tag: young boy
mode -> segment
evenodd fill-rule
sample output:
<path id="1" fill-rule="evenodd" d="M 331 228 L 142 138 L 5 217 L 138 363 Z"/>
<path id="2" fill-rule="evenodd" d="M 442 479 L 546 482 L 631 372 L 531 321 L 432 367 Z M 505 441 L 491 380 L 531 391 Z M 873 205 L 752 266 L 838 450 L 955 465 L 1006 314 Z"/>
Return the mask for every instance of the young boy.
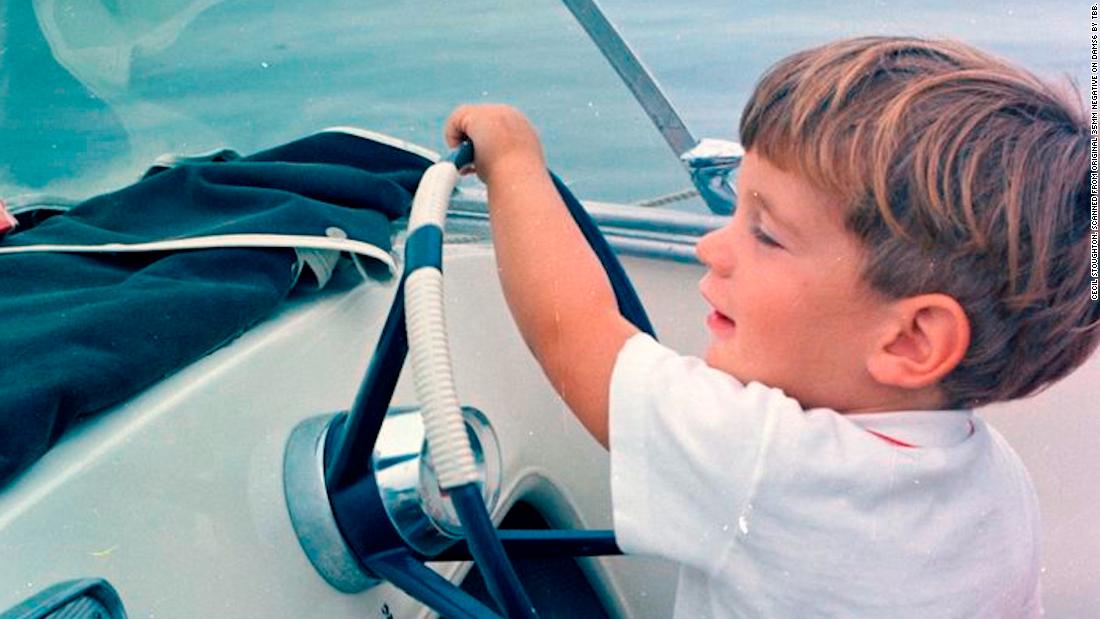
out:
<path id="1" fill-rule="evenodd" d="M 747 152 L 738 178 L 739 206 L 727 226 L 702 238 L 696 253 L 708 270 L 698 286 L 713 310 L 706 319 L 711 338 L 703 360 L 680 356 L 639 332 L 620 316 L 605 276 L 551 186 L 535 132 L 518 111 L 502 106 L 460 107 L 446 123 L 447 141 L 473 140 L 478 174 L 487 186 L 501 282 L 519 329 L 552 383 L 583 424 L 611 453 L 614 529 L 624 551 L 660 555 L 681 563 L 676 617 L 1028 617 L 1040 614 L 1037 499 L 1022 463 L 1001 436 L 970 411 L 977 405 L 1026 396 L 1066 375 L 1096 349 L 1100 309 L 1089 297 L 1089 130 L 1079 106 L 1020 69 L 958 43 L 863 37 L 804 51 L 782 61 L 763 76 L 741 117 L 740 138 Z"/>

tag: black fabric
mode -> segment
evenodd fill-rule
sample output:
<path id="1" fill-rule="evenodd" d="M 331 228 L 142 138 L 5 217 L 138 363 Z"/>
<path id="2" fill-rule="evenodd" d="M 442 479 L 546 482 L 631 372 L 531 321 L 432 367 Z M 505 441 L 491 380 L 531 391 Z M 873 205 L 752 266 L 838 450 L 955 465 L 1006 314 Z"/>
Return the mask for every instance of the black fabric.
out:
<path id="1" fill-rule="evenodd" d="M 228 342 L 271 312 L 294 286 L 298 261 L 293 249 L 248 249 L 230 248 L 171 252 L 95 254 L 31 253 L 0 255 L 0 461 L 0 486 L 40 457 L 78 417 L 99 412 L 130 397 L 160 379 Z M 92 198 L 68 211 L 4 238 L 0 245 L 133 243 L 211 235 L 262 233 L 324 236 L 330 227 L 340 227 L 349 237 L 390 250 L 389 221 L 406 214 L 418 180 L 431 161 L 407 151 L 347 134 L 321 133 L 235 161 L 185 165 L 157 172 L 120 191 Z"/>

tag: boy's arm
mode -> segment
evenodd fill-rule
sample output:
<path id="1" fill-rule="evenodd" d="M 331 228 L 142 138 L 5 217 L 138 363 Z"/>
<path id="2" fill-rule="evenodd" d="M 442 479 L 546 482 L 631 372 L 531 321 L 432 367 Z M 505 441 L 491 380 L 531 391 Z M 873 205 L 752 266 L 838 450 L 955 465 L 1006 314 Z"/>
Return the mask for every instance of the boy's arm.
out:
<path id="1" fill-rule="evenodd" d="M 488 188 L 491 228 L 498 265 L 498 272 L 509 308 L 527 345 L 531 349 L 551 383 L 589 432 L 606 447 L 608 443 L 608 407 L 610 378 L 615 359 L 624 342 L 638 330 L 620 315 L 615 298 L 604 270 L 573 221 L 548 175 L 538 138 L 528 121 L 517 111 L 507 106 L 464 106 L 457 109 L 446 122 L 446 138 L 451 147 L 468 138 L 474 143 L 476 171 Z"/>

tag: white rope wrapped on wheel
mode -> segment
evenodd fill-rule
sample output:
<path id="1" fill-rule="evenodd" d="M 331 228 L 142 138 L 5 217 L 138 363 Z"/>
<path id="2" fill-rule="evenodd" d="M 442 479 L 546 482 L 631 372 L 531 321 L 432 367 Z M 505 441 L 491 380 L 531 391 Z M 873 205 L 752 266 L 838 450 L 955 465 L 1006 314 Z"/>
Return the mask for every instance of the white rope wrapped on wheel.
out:
<path id="1" fill-rule="evenodd" d="M 470 444 L 455 387 L 445 319 L 442 272 L 436 266 L 420 266 L 407 275 L 405 286 L 406 326 L 415 387 L 419 399 L 431 458 L 441 487 L 447 489 L 481 481 Z M 415 196 L 410 215 L 409 240 L 420 227 L 433 226 L 438 227 L 441 244 L 443 225 L 451 194 L 458 178 L 458 171 L 451 161 L 440 161 L 426 171 Z"/>

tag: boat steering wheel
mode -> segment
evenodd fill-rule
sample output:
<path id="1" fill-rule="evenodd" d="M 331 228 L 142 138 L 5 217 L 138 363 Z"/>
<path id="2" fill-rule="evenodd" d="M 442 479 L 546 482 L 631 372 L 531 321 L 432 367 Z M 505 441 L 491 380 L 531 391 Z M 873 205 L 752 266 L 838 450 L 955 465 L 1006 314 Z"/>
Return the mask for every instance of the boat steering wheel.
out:
<path id="1" fill-rule="evenodd" d="M 425 561 L 474 559 L 500 612 L 509 617 L 538 617 L 510 562 L 509 556 L 590 556 L 621 554 L 610 531 L 562 530 L 496 530 L 489 516 L 489 506 L 495 499 L 496 485 L 491 477 L 498 453 L 487 420 L 478 411 L 461 407 L 455 391 L 443 309 L 442 247 L 445 216 L 461 168 L 473 161 L 473 146 L 466 142 L 447 157 L 428 168 L 419 184 L 410 213 L 403 275 L 366 375 L 349 413 L 306 421 L 296 429 L 289 440 L 284 465 L 288 509 L 304 550 L 323 577 L 340 590 L 354 592 L 385 579 L 445 617 L 497 617 L 491 609 L 424 565 Z M 556 176 L 550 175 L 564 203 L 606 271 L 622 314 L 640 329 L 654 335 L 650 321 L 623 268 L 590 216 Z M 414 381 L 421 408 L 424 448 L 399 456 L 376 449 L 387 413 L 403 416 L 411 410 L 388 408 L 406 355 L 411 354 Z"/>

